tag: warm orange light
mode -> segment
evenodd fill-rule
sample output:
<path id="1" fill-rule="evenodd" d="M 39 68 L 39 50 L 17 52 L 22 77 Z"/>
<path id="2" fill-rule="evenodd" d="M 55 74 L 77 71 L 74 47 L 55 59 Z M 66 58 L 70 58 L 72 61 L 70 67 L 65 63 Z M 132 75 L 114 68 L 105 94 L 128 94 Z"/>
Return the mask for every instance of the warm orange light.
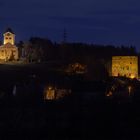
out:
<path id="1" fill-rule="evenodd" d="M 112 76 L 122 76 L 130 78 L 134 79 L 132 78 L 138 78 L 138 57 L 136 56 L 113 56 L 112 59 Z"/>
<path id="2" fill-rule="evenodd" d="M 18 49 L 15 45 L 15 34 L 11 33 L 13 32 L 6 31 L 8 32 L 4 33 L 4 36 L 3 45 L 0 46 L 0 60 L 8 61 L 10 60 L 14 61 L 12 60 L 18 60 L 19 56 Z"/>
<path id="3" fill-rule="evenodd" d="M 54 88 L 50 86 L 44 90 L 44 99 L 47 100 L 54 100 L 55 98 L 55 89 L 52 89 Z"/>
<path id="4" fill-rule="evenodd" d="M 108 97 L 112 96 L 112 91 L 109 91 L 106 96 Z"/>
<path id="5" fill-rule="evenodd" d="M 133 75 L 131 75 L 130 78 L 133 79 L 136 77 Z"/>
<path id="6" fill-rule="evenodd" d="M 86 65 L 81 64 L 77 62 L 73 64 L 69 64 L 69 65 L 66 71 L 71 73 L 82 74 L 86 72 Z"/>
<path id="7" fill-rule="evenodd" d="M 48 90 L 51 90 L 53 88 L 50 86 L 49 85 Z"/>
<path id="8" fill-rule="evenodd" d="M 130 97 L 130 95 L 132 90 L 132 86 L 128 86 L 128 91 Z"/>

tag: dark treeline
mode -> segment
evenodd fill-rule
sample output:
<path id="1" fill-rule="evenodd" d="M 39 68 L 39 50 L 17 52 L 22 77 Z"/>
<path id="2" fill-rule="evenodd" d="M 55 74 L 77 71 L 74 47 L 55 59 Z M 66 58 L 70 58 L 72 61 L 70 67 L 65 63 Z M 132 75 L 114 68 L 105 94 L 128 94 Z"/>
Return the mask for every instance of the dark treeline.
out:
<path id="1" fill-rule="evenodd" d="M 109 59 L 113 56 L 118 55 L 138 55 L 134 46 L 121 46 L 105 45 L 88 44 L 80 43 L 54 43 L 50 40 L 37 37 L 31 37 L 28 42 L 25 43 L 21 41 L 18 44 L 19 49 L 24 48 L 27 54 L 26 55 L 30 52 L 31 57 L 34 59 L 42 58 L 42 61 L 51 60 L 56 60 L 75 61 L 87 62 L 89 59 L 91 62 L 91 59 Z"/>
<path id="2" fill-rule="evenodd" d="M 86 65 L 88 70 L 88 75 L 86 76 L 91 78 L 91 79 L 95 78 L 96 79 L 104 78 L 109 75 L 110 75 L 111 69 L 111 60 L 112 56 L 119 56 L 123 55 L 128 56 L 138 55 L 138 54 L 135 47 L 133 46 L 123 46 L 103 45 L 90 44 L 78 43 L 54 43 L 50 40 L 37 37 L 31 37 L 27 43 L 21 41 L 17 44 L 19 48 L 21 58 L 24 57 L 25 61 L 30 62 L 43 62 L 45 61 L 58 63 L 64 66 L 69 64 L 78 62 L 79 63 Z M 23 54 L 24 51 L 24 56 Z"/>

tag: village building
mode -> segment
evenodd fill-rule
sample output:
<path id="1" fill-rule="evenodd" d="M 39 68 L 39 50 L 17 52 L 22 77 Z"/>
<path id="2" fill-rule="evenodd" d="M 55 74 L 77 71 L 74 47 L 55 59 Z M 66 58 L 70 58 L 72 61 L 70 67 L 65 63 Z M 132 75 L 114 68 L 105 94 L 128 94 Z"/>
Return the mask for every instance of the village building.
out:
<path id="1" fill-rule="evenodd" d="M 9 27 L 3 35 L 4 39 L 3 40 L 3 45 L 0 46 L 0 60 L 9 61 L 13 61 L 18 60 L 19 56 L 18 55 L 18 49 L 15 44 L 15 35 L 11 29 Z"/>
<path id="2" fill-rule="evenodd" d="M 112 76 L 118 77 L 116 76 L 122 76 L 130 78 L 138 78 L 138 57 L 136 56 L 113 56 L 112 59 Z"/>

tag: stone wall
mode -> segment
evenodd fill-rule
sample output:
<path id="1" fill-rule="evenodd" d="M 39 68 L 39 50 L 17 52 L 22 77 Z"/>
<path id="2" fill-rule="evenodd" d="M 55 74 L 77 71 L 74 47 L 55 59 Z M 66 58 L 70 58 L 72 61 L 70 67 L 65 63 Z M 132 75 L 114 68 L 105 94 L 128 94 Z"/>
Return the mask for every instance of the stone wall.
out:
<path id="1" fill-rule="evenodd" d="M 112 76 L 123 76 L 131 78 L 138 78 L 138 57 L 136 56 L 113 56 L 112 59 Z"/>

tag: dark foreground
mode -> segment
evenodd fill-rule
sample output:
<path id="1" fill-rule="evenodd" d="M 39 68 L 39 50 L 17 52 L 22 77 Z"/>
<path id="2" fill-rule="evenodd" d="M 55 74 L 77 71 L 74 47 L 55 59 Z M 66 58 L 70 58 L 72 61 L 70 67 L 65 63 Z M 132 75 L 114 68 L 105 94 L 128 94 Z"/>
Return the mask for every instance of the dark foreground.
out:
<path id="1" fill-rule="evenodd" d="M 47 101 L 47 102 L 43 100 L 42 87 L 45 83 L 45 78 L 50 80 L 52 79 L 58 82 L 63 80 L 59 77 L 51 77 L 51 73 L 41 69 L 39 70 L 27 68 L 22 70 L 20 69 L 8 67 L 4 68 L 2 66 L 0 76 L 1 79 L 0 84 L 0 139 L 11 139 L 26 140 L 30 139 L 45 140 L 74 140 L 83 139 L 87 140 L 96 139 L 110 139 L 114 140 L 135 139 L 140 139 L 140 100 L 137 92 L 137 97 L 133 96 L 132 97 L 110 98 L 105 97 L 104 91 L 104 87 L 100 85 L 100 89 L 92 91 L 92 89 L 89 85 L 90 93 L 88 89 L 88 86 L 82 87 L 77 83 L 77 78 L 75 83 L 73 84 L 73 79 L 67 80 L 73 90 L 72 94 L 59 100 L 55 101 Z M 24 88 L 20 89 L 19 95 L 13 96 L 12 93 L 12 88 L 15 83 L 18 84 L 22 83 Z M 40 77 L 34 80 L 34 74 Z M 46 80 L 46 84 L 48 81 Z"/>
<path id="2" fill-rule="evenodd" d="M 113 101 L 104 101 L 106 100 L 98 101 L 92 100 L 88 101 L 75 99 L 69 97 L 69 99 L 65 99 L 62 101 L 58 101 L 39 104 L 33 103 L 32 101 L 27 103 L 26 102 L 22 103 L 18 101 L 8 101 L 8 100 L 1 104 L 0 111 L 1 109 L 0 121 L 1 137 L 4 138 L 9 139 L 13 138 L 18 139 L 63 139 L 69 140 L 78 139 L 134 139 L 140 139 L 139 129 L 140 131 L 140 117 L 139 104 L 131 103 L 129 102 L 121 103 Z"/>

